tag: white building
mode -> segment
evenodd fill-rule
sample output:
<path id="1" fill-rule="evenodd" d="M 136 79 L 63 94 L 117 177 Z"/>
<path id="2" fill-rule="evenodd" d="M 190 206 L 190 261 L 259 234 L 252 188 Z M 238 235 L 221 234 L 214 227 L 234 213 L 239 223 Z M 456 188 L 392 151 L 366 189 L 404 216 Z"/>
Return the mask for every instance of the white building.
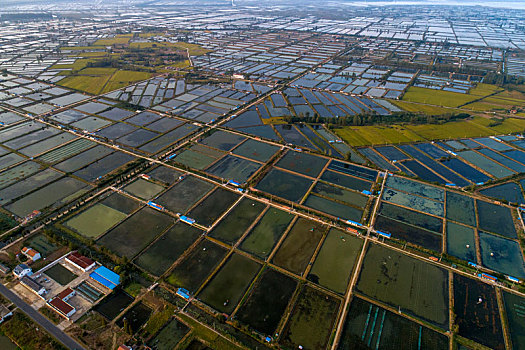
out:
<path id="1" fill-rule="evenodd" d="M 17 265 L 13 270 L 13 274 L 18 278 L 21 278 L 27 275 L 31 275 L 32 274 L 32 270 L 28 265 L 24 264 L 19 264 L 21 265 Z"/>

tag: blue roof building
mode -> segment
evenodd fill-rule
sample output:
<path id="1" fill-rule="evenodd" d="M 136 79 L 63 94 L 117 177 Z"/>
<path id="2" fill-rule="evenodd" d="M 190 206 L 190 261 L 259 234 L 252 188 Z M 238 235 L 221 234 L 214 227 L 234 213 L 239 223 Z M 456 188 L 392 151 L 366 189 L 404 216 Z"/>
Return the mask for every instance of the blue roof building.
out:
<path id="1" fill-rule="evenodd" d="M 93 271 L 90 275 L 90 279 L 91 278 L 106 287 L 112 290 L 120 284 L 120 276 L 114 272 L 107 268 L 102 266 Z"/>

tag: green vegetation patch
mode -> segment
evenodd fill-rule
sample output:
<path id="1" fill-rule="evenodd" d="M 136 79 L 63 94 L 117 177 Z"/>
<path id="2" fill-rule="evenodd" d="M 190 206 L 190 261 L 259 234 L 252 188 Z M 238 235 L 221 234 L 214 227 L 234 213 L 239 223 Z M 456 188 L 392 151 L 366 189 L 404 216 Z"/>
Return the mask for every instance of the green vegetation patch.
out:
<path id="1" fill-rule="evenodd" d="M 36 324 L 26 315 L 20 312 L 15 312 L 11 318 L 1 324 L 0 329 L 4 334 L 15 342 L 19 346 L 23 349 L 56 350 L 65 350 L 65 347 L 42 329 L 42 327 Z"/>
<path id="2" fill-rule="evenodd" d="M 89 238 L 96 238 L 127 217 L 126 214 L 100 203 L 98 203 L 84 211 L 65 222 L 65 225 L 82 235 Z"/>
<path id="3" fill-rule="evenodd" d="M 164 190 L 163 186 L 150 182 L 143 179 L 139 178 L 123 188 L 123 190 L 142 199 L 147 200 L 151 199 L 157 195 Z"/>

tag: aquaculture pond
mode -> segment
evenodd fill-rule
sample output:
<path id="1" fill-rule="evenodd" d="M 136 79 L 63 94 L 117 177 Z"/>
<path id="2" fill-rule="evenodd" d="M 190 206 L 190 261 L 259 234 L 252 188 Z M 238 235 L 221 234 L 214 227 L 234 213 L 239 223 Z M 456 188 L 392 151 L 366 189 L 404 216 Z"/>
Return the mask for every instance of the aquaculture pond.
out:
<path id="1" fill-rule="evenodd" d="M 156 350 L 173 350 L 175 347 L 184 337 L 190 330 L 190 328 L 175 318 L 174 318 L 166 324 L 152 339 L 148 341 L 148 346 Z"/>
<path id="2" fill-rule="evenodd" d="M 349 176 L 336 172 L 327 170 L 322 175 L 320 179 L 327 182 L 361 192 L 367 190 L 365 191 L 370 191 L 374 183 L 367 181 L 363 180 L 355 177 Z"/>
<path id="3" fill-rule="evenodd" d="M 480 251 L 483 265 L 498 272 L 522 279 L 525 278 L 525 262 L 519 244 L 515 241 L 480 231 L 479 233 Z"/>
<path id="4" fill-rule="evenodd" d="M 206 239 L 204 239 L 195 246 L 183 260 L 179 262 L 171 272 L 166 281 L 175 287 L 181 287 L 187 289 L 191 293 L 195 293 L 204 281 L 219 263 L 221 262 L 228 252 L 225 248 Z"/>
<path id="5" fill-rule="evenodd" d="M 141 199 L 146 200 L 150 200 L 156 196 L 166 188 L 158 184 L 139 178 L 123 188 L 123 190 Z"/>
<path id="6" fill-rule="evenodd" d="M 0 190 L 0 205 L 4 205 L 18 198 L 22 197 L 32 191 L 48 184 L 54 181 L 63 176 L 60 172 L 57 171 L 50 168 L 44 170 L 26 178 Z"/>
<path id="7" fill-rule="evenodd" d="M 141 302 L 134 305 L 116 322 L 119 327 L 124 327 L 124 319 L 129 324 L 132 333 L 137 332 L 148 320 L 153 310 Z"/>
<path id="8" fill-rule="evenodd" d="M 272 336 L 276 330 L 279 323 L 297 286 L 298 282 L 292 278 L 273 269 L 267 268 L 257 280 L 236 314 L 236 318 L 240 321 L 247 324 L 255 330 L 264 334 Z"/>
<path id="9" fill-rule="evenodd" d="M 476 256 L 475 233 L 473 228 L 448 221 L 446 228 L 446 249 L 447 253 L 457 258 L 470 262 L 476 262 L 477 260 Z"/>
<path id="10" fill-rule="evenodd" d="M 241 244 L 240 249 L 253 254 L 263 259 L 269 256 L 277 242 L 283 234 L 291 222 L 294 217 L 292 214 L 272 207 L 270 207 L 264 214 L 256 225 L 248 234 Z"/>
<path id="11" fill-rule="evenodd" d="M 274 264 L 299 275 L 302 275 L 327 229 L 327 228 L 315 221 L 308 220 L 300 217 L 294 224 L 290 230 L 282 243 L 279 247 L 272 260 Z"/>
<path id="12" fill-rule="evenodd" d="M 483 201 L 476 200 L 478 216 L 478 225 L 480 229 L 496 233 L 508 238 L 517 238 L 517 234 L 510 208 L 506 207 Z"/>
<path id="13" fill-rule="evenodd" d="M 363 210 L 334 201 L 326 198 L 312 194 L 307 197 L 307 200 L 302 204 L 313 209 L 320 211 L 338 218 L 341 218 L 345 220 L 351 220 L 356 222 L 360 222 L 363 214 Z"/>
<path id="14" fill-rule="evenodd" d="M 251 139 L 249 139 L 234 149 L 232 153 L 237 155 L 261 162 L 265 162 L 269 160 L 280 148 L 277 146 Z"/>
<path id="15" fill-rule="evenodd" d="M 507 183 L 491 187 L 480 190 L 479 192 L 484 195 L 490 197 L 521 205 L 521 204 L 525 204 L 525 200 L 523 196 L 522 191 L 519 185 L 513 182 Z"/>
<path id="16" fill-rule="evenodd" d="M 307 279 L 343 295 L 347 288 L 354 266 L 363 244 L 363 240 L 354 236 L 349 235 L 342 231 L 332 228 L 328 233 L 314 262 L 312 267 L 307 276 Z"/>
<path id="17" fill-rule="evenodd" d="M 214 188 L 214 185 L 210 183 L 193 176 L 187 176 L 182 181 L 178 182 L 156 199 L 156 203 L 160 204 L 169 210 L 175 213 L 184 213 L 197 202 L 197 201 Z"/>
<path id="18" fill-rule="evenodd" d="M 263 211 L 265 209 L 265 205 L 260 202 L 245 198 L 243 198 L 210 232 L 209 236 L 216 238 L 226 243 L 231 244 L 237 241 Z"/>
<path id="19" fill-rule="evenodd" d="M 449 290 L 448 285 L 448 271 L 389 249 L 383 246 L 372 244 L 368 248 L 357 284 L 357 290 L 367 296 L 401 311 L 419 317 L 444 329 L 448 329 L 449 314 L 448 307 Z"/>
<path id="20" fill-rule="evenodd" d="M 453 220 L 465 224 L 472 226 L 476 226 L 475 202 L 473 198 L 453 192 L 446 191 L 446 219 Z"/>
<path id="21" fill-rule="evenodd" d="M 125 214 L 129 214 L 133 212 L 141 206 L 140 202 L 134 200 L 128 197 L 115 192 L 110 195 L 101 201 L 100 203 L 111 208 L 119 211 Z"/>
<path id="22" fill-rule="evenodd" d="M 335 200 L 344 202 L 360 208 L 364 208 L 367 203 L 369 198 L 367 196 L 351 191 L 347 190 L 343 188 L 327 184 L 322 182 L 318 182 L 312 190 L 312 192 L 324 197 Z"/>
<path id="23" fill-rule="evenodd" d="M 6 206 L 7 209 L 20 217 L 24 217 L 33 212 L 34 210 L 53 209 L 61 205 L 74 200 L 90 190 L 91 187 L 83 182 L 71 177 L 64 177 L 37 190 L 17 200 Z"/>
<path id="24" fill-rule="evenodd" d="M 230 132 L 226 132 L 221 130 L 220 129 L 201 141 L 202 144 L 219 149 L 225 151 L 230 151 L 233 147 L 237 145 L 246 139 L 246 137 L 236 134 Z"/>
<path id="25" fill-rule="evenodd" d="M 396 176 L 389 176 L 386 181 L 386 186 L 391 188 L 431 199 L 438 201 L 444 201 L 444 190 L 440 188 L 419 182 Z"/>
<path id="26" fill-rule="evenodd" d="M 231 155 L 228 155 L 223 158 L 214 164 L 209 167 L 206 171 L 211 174 L 226 180 L 231 180 L 235 181 L 239 183 L 245 183 L 261 166 L 261 164 L 246 159 Z"/>
<path id="27" fill-rule="evenodd" d="M 64 286 L 68 284 L 76 278 L 78 277 L 78 276 L 60 264 L 56 264 L 51 267 L 45 270 L 44 273 L 49 277 L 61 285 Z"/>
<path id="28" fill-rule="evenodd" d="M 510 336 L 512 343 L 513 349 L 525 349 L 525 298 L 509 292 L 503 291 L 502 293 L 505 310 Z"/>
<path id="29" fill-rule="evenodd" d="M 188 213 L 188 216 L 196 220 L 196 222 L 204 226 L 210 226 L 240 198 L 239 194 L 235 192 L 222 188 L 217 188 Z"/>
<path id="30" fill-rule="evenodd" d="M 505 349 L 499 311 L 494 287 L 476 280 L 456 274 L 454 274 L 453 284 L 454 296 L 454 308 L 456 316 L 456 320 L 459 330 L 459 335 L 475 341 L 492 349 L 501 350 Z"/>
<path id="31" fill-rule="evenodd" d="M 114 319 L 128 306 L 132 303 L 134 299 L 130 296 L 124 292 L 120 290 L 116 290 L 105 298 L 94 307 L 94 309 L 110 321 Z"/>
<path id="32" fill-rule="evenodd" d="M 299 173 L 305 175 L 312 177 L 317 177 L 326 165 L 328 163 L 328 159 L 300 152 L 288 151 L 276 164 L 276 166 L 285 169 Z"/>
<path id="33" fill-rule="evenodd" d="M 145 207 L 131 216 L 127 219 L 100 238 L 98 242 L 121 256 L 132 258 L 150 243 L 161 233 L 174 223 L 174 218 L 148 207 Z"/>
<path id="34" fill-rule="evenodd" d="M 140 267 L 156 276 L 160 276 L 202 235 L 202 231 L 192 226 L 178 222 L 146 249 L 134 262 Z"/>
<path id="35" fill-rule="evenodd" d="M 256 186 L 257 189 L 282 198 L 295 202 L 299 202 L 304 196 L 313 183 L 313 181 L 307 178 L 287 172 L 273 168 Z"/>
<path id="36" fill-rule="evenodd" d="M 358 297 L 354 297 L 351 303 L 345 322 L 338 349 L 344 350 L 365 349 L 411 349 L 415 350 L 424 349 L 442 349 L 444 350 L 449 348 L 449 341 L 448 337 L 431 329 L 421 325 L 400 315 L 368 302 Z"/>
<path id="37" fill-rule="evenodd" d="M 235 308 L 260 269 L 261 265 L 255 261 L 243 255 L 234 253 L 215 275 L 198 296 L 198 298 L 220 312 L 231 313 Z"/>
<path id="38" fill-rule="evenodd" d="M 442 202 L 437 201 L 403 192 L 389 188 L 385 188 L 383 192 L 382 199 L 389 202 L 418 210 L 432 215 L 439 216 L 443 216 L 444 212 L 444 206 Z"/>
<path id="39" fill-rule="evenodd" d="M 392 237 L 398 239 L 432 250 L 439 252 L 442 252 L 442 234 L 424 229 L 389 218 L 382 215 L 378 215 L 375 222 L 374 229 L 392 234 Z"/>

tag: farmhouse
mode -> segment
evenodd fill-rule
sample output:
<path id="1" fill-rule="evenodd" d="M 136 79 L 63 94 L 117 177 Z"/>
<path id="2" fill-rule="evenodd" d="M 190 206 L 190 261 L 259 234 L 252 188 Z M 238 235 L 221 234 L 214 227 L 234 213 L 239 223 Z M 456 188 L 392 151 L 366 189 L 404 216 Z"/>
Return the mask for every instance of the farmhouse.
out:
<path id="1" fill-rule="evenodd" d="M 19 264 L 13 269 L 13 273 L 17 278 L 21 278 L 27 275 L 31 275 L 32 274 L 32 270 L 28 265 L 24 264 Z"/>
<path id="2" fill-rule="evenodd" d="M 7 274 L 10 270 L 10 268 L 0 263 L 0 273 L 5 274 Z"/>
<path id="3" fill-rule="evenodd" d="M 34 262 L 35 261 L 39 260 L 41 258 L 41 254 L 39 252 L 32 248 L 28 247 L 23 247 L 21 252 L 29 259 Z"/>

